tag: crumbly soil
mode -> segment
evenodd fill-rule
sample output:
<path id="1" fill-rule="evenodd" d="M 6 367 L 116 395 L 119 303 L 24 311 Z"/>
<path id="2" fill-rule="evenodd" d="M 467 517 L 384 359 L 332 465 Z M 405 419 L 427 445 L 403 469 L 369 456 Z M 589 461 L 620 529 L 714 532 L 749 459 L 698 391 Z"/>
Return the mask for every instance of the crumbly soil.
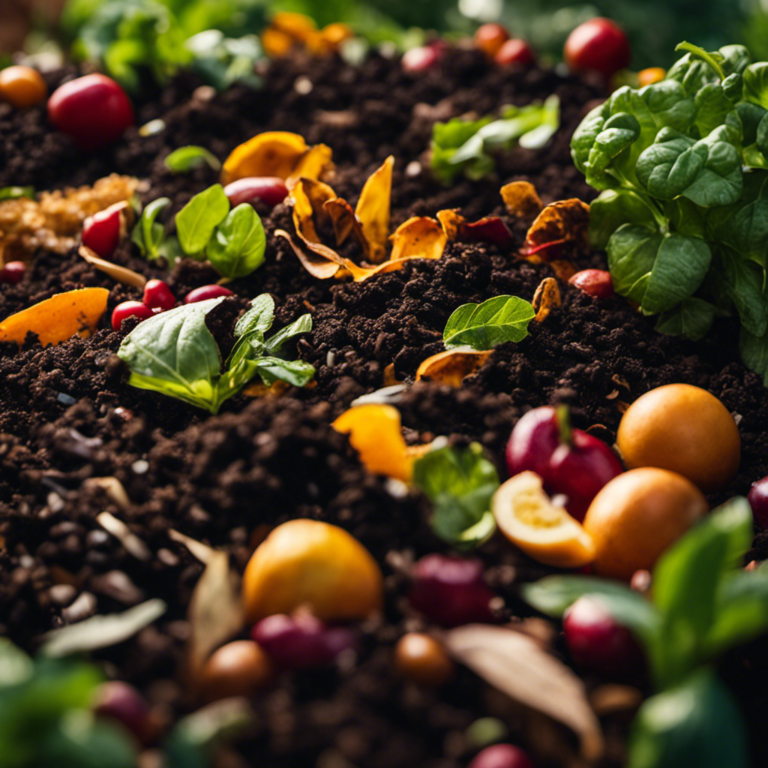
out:
<path id="1" fill-rule="evenodd" d="M 33 651 L 42 632 L 92 615 L 122 610 L 152 596 L 166 600 L 169 611 L 159 622 L 125 643 L 98 653 L 110 675 L 131 681 L 146 693 L 160 719 L 170 720 L 194 706 L 177 676 L 189 631 L 185 610 L 202 566 L 168 534 L 171 529 L 229 551 L 239 570 L 270 526 L 298 516 L 326 520 L 346 528 L 370 549 L 386 574 L 386 607 L 383 621 L 361 627 L 361 653 L 334 669 L 285 675 L 256 701 L 255 731 L 230 754 L 228 765 L 294 766 L 389 768 L 459 768 L 474 754 L 463 732 L 479 716 L 500 716 L 510 726 L 510 739 L 528 748 L 541 767 L 575 765 L 573 736 L 526 714 L 465 669 L 438 693 L 407 686 L 391 672 L 391 648 L 403 631 L 428 626 L 406 602 L 408 564 L 416 557 L 448 548 L 431 533 L 425 497 L 364 471 L 347 440 L 329 425 L 358 396 L 382 387 L 390 364 L 397 379 L 411 382 L 421 360 L 439 351 L 445 320 L 458 305 L 508 293 L 528 299 L 551 268 L 515 258 L 530 221 L 507 217 L 498 192 L 502 183 L 522 178 L 533 181 L 544 201 L 594 197 L 570 162 L 569 137 L 599 90 L 546 70 L 506 71 L 491 67 L 478 52 L 453 50 L 441 71 L 406 76 L 397 63 L 374 55 L 356 70 L 336 59 L 275 61 L 260 92 L 237 87 L 217 96 L 186 76 L 173 82 L 155 100 L 139 106 L 139 124 L 162 116 L 166 130 L 145 138 L 132 129 L 117 146 L 86 157 L 50 128 L 42 108 L 20 113 L 0 104 L 0 186 L 30 184 L 45 190 L 88 183 L 114 171 L 147 179 L 144 200 L 170 196 L 174 211 L 217 178 L 208 167 L 177 176 L 164 169 L 162 158 L 177 146 L 201 143 L 223 159 L 237 144 L 263 130 L 290 130 L 334 148 L 334 190 L 354 204 L 367 176 L 391 153 L 396 157 L 392 223 L 457 207 L 467 218 L 503 214 L 516 239 L 511 253 L 486 245 L 451 244 L 439 261 L 417 261 L 359 284 L 311 278 L 274 229 L 293 229 L 286 206 L 261 211 L 267 233 L 266 264 L 255 273 L 230 285 L 236 293 L 208 322 L 224 348 L 232 321 L 250 298 L 267 291 L 276 299 L 278 327 L 309 310 L 315 329 L 297 343 L 297 353 L 317 368 L 316 386 L 262 399 L 234 398 L 214 417 L 171 399 L 127 386 L 127 371 L 114 354 L 128 329 L 114 334 L 108 322 L 89 340 L 74 338 L 56 347 L 0 345 L 0 563 L 0 632 Z M 503 473 L 503 446 L 516 420 L 532 406 L 568 402 L 576 425 L 613 444 L 623 408 L 652 387 L 684 381 L 709 389 L 738 417 L 744 450 L 739 475 L 713 503 L 748 490 L 750 483 L 768 473 L 768 402 L 761 381 L 738 362 L 733 329 L 724 322 L 709 340 L 696 344 L 660 335 L 621 298 L 598 301 L 561 282 L 563 303 L 521 343 L 499 346 L 485 366 L 458 389 L 424 383 L 413 384 L 398 400 L 408 442 L 419 443 L 443 434 L 459 444 L 480 440 Z M 543 151 L 512 150 L 499 160 L 497 176 L 444 188 L 429 176 L 427 153 L 433 121 L 544 98 L 553 92 L 562 98 L 562 129 Z M 77 258 L 40 251 L 19 286 L 0 285 L 0 319 L 63 290 L 90 285 L 110 288 L 110 306 L 138 295 Z M 524 557 L 498 535 L 479 550 L 489 582 L 505 601 L 498 617 L 516 621 L 531 614 L 518 596 L 518 586 L 549 571 Z M 765 749 L 762 722 L 768 678 L 765 649 L 757 645 L 726 660 L 724 670 L 752 721 L 754 751 Z M 217 275 L 197 262 L 181 262 L 171 274 L 144 261 L 126 241 L 113 260 L 168 282 L 179 297 Z M 138 558 L 94 519 L 105 510 L 125 521 L 150 550 L 148 559 Z M 629 714 L 604 717 L 609 749 L 603 766 L 621 766 Z M 117 477 L 131 501 L 121 508 L 92 478 Z M 757 536 L 751 558 L 768 558 L 768 536 Z M 577 259 L 577 267 L 604 265 L 600 253 Z M 49 75 L 50 86 L 76 74 L 69 70 Z"/>

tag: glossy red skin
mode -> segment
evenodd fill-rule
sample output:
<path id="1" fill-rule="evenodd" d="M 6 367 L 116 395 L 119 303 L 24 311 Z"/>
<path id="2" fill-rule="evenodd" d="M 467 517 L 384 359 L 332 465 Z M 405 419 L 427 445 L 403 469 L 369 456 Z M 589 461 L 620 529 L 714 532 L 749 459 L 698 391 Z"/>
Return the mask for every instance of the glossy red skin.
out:
<path id="1" fill-rule="evenodd" d="M 631 60 L 631 49 L 629 41 L 623 30 L 614 22 L 606 18 L 596 18 L 582 24 L 571 33 L 565 44 L 564 57 L 569 68 L 575 72 L 593 71 L 602 75 L 606 80 L 620 70 L 628 67 Z"/>
<path id="2" fill-rule="evenodd" d="M 251 203 L 258 200 L 268 206 L 273 207 L 284 201 L 288 194 L 288 189 L 284 180 L 277 177 L 247 177 L 235 181 L 227 185 L 224 189 L 225 194 L 233 207 L 245 203 Z"/>
<path id="3" fill-rule="evenodd" d="M 568 282 L 589 295 L 602 299 L 614 297 L 615 293 L 610 272 L 605 270 L 591 269 L 580 271 L 573 275 Z"/>
<path id="4" fill-rule="evenodd" d="M 563 627 L 566 644 L 573 660 L 580 668 L 608 677 L 631 678 L 643 670 L 644 660 L 642 650 L 630 632 L 614 620 L 603 606 L 593 597 L 585 596 L 580 598 L 569 608 L 564 617 Z"/>
<path id="5" fill-rule="evenodd" d="M 432 554 L 424 557 L 416 563 L 413 573 L 413 584 L 409 596 L 411 604 L 428 618 L 441 625 L 448 628 L 476 622 L 493 622 L 495 619 L 489 605 L 495 595 L 482 578 L 483 566 L 481 561 L 437 554 Z"/>
<path id="6" fill-rule="evenodd" d="M 115 721 L 124 726 L 136 739 L 139 743 L 146 746 L 149 740 L 151 730 L 148 704 L 138 691 L 133 686 L 121 681 L 109 681 L 101 685 L 98 690 L 94 713 L 98 717 Z"/>
<path id="7" fill-rule="evenodd" d="M 176 305 L 176 299 L 169 287 L 163 280 L 153 279 L 147 282 L 144 288 L 143 303 L 152 309 L 164 311 L 174 308 Z"/>
<path id="8" fill-rule="evenodd" d="M 501 248 L 511 248 L 514 241 L 511 233 L 509 229 L 502 219 L 498 217 L 486 217 L 475 222 L 465 224 L 460 227 L 460 238 L 462 242 L 471 243 L 483 242 L 494 244 Z"/>
<path id="9" fill-rule="evenodd" d="M 526 41 L 519 39 L 510 39 L 505 42 L 499 50 L 494 58 L 495 62 L 500 65 L 514 65 L 524 67 L 528 67 L 534 65 L 536 61 L 536 56 L 533 50 Z"/>
<path id="10" fill-rule="evenodd" d="M 329 665 L 341 651 L 356 647 L 355 635 L 348 629 L 341 627 L 329 628 L 321 621 L 310 614 L 301 613 L 293 615 L 278 614 L 265 618 L 253 627 L 251 634 L 252 639 L 266 651 L 277 665 L 284 669 L 304 669 Z"/>
<path id="11" fill-rule="evenodd" d="M 402 67 L 407 72 L 415 73 L 425 71 L 436 67 L 440 62 L 442 58 L 442 46 L 433 44 L 426 46 L 410 49 L 402 56 Z"/>
<path id="12" fill-rule="evenodd" d="M 524 471 L 532 471 L 544 478 L 548 471 L 550 459 L 560 444 L 560 433 L 556 418 L 555 407 L 545 406 L 529 411 L 519 420 L 512 432 L 506 450 L 506 462 L 510 478 Z"/>
<path id="13" fill-rule="evenodd" d="M 768 528 L 768 477 L 765 477 L 760 480 L 752 484 L 751 488 L 748 494 L 747 498 L 751 506 L 755 523 L 760 528 Z"/>
<path id="14" fill-rule="evenodd" d="M 467 768 L 534 768 L 533 764 L 525 752 L 516 746 L 508 744 L 496 744 L 483 749 L 472 761 Z"/>
<path id="15" fill-rule="evenodd" d="M 113 311 L 111 319 L 112 325 L 114 331 L 119 331 L 124 320 L 130 317 L 138 317 L 142 320 L 152 317 L 154 313 L 151 308 L 141 302 L 135 301 L 126 301 L 116 306 Z"/>
<path id="16" fill-rule="evenodd" d="M 98 256 L 107 259 L 113 254 L 119 244 L 123 211 L 126 207 L 126 203 L 118 203 L 86 219 L 82 232 L 82 241 L 84 245 L 94 251 Z"/>
<path id="17" fill-rule="evenodd" d="M 213 284 L 200 287 L 189 292 L 184 299 L 185 304 L 194 303 L 210 299 L 234 295 L 232 291 L 223 286 Z"/>
<path id="18" fill-rule="evenodd" d="M 114 80 L 101 74 L 91 74 L 65 83 L 53 93 L 48 102 L 48 115 L 51 122 L 58 130 L 70 136 L 78 147 L 87 151 L 98 150 L 113 143 L 120 138 L 125 130 L 134 124 L 134 111 L 130 100 L 123 89 Z"/>
<path id="19" fill-rule="evenodd" d="M 19 261 L 7 262 L 0 271 L 0 284 L 9 284 L 16 285 L 22 280 L 26 272 L 26 263 Z"/>
<path id="20" fill-rule="evenodd" d="M 474 41 L 477 46 L 490 55 L 494 55 L 501 46 L 505 42 L 509 39 L 509 32 L 500 24 L 493 22 L 481 25 L 476 31 L 474 37 Z"/>

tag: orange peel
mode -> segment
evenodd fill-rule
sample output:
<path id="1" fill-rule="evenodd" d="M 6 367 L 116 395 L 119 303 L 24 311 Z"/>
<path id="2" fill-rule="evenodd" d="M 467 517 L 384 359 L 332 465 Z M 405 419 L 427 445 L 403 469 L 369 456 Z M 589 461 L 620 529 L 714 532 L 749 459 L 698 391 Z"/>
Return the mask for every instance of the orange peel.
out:
<path id="1" fill-rule="evenodd" d="M 543 205 L 533 184 L 526 181 L 516 181 L 505 185 L 501 188 L 500 192 L 507 211 L 510 215 L 522 218 L 526 218 L 535 216 L 541 212 Z"/>
<path id="2" fill-rule="evenodd" d="M 43 346 L 56 345 L 76 335 L 86 338 L 95 331 L 100 320 L 106 311 L 109 292 L 106 288 L 83 288 L 61 293 L 10 316 L 0 324 L 0 341 L 12 341 L 22 346 L 29 332 L 36 334 Z"/>
<path id="3" fill-rule="evenodd" d="M 533 308 L 536 313 L 534 319 L 535 322 L 543 322 L 549 315 L 552 309 L 562 306 L 562 300 L 561 295 L 557 281 L 553 278 L 549 277 L 544 279 L 539 285 L 535 291 L 532 303 Z"/>
<path id="4" fill-rule="evenodd" d="M 460 387 L 464 378 L 474 373 L 482 367 L 491 355 L 493 351 L 480 351 L 468 347 L 448 350 L 429 357 L 420 364 L 416 376 L 417 380 L 428 380 L 456 388 Z"/>
<path id="5" fill-rule="evenodd" d="M 546 261 L 551 260 L 552 247 L 573 244 L 580 250 L 589 250 L 589 205 L 576 198 L 553 203 L 545 207 L 537 217 L 529 229 L 521 252 L 526 257 L 535 255 Z"/>
<path id="6" fill-rule="evenodd" d="M 391 262 L 416 258 L 431 259 L 438 259 L 442 256 L 448 240 L 448 236 L 437 220 L 426 217 L 412 217 L 399 226 L 391 237 L 392 245 Z"/>
<path id="7" fill-rule="evenodd" d="M 375 264 L 381 263 L 386 257 L 386 246 L 388 237 L 390 221 L 390 206 L 394 157 L 390 155 L 384 162 L 366 181 L 355 209 L 355 214 L 359 220 L 365 237 L 369 245 L 368 260 Z"/>

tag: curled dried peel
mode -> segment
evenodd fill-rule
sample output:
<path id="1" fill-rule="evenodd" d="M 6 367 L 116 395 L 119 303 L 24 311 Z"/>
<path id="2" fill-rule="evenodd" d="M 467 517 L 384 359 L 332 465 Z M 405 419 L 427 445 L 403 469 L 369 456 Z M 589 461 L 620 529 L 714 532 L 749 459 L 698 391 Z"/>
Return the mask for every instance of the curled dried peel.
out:
<path id="1" fill-rule="evenodd" d="M 466 223 L 466 219 L 458 211 L 458 209 L 445 209 L 437 212 L 437 218 L 449 241 L 453 242 L 460 239 L 460 233 L 462 226 Z"/>
<path id="2" fill-rule="evenodd" d="M 84 288 L 58 294 L 11 316 L 0 324 L 0 341 L 12 341 L 21 346 L 29 332 L 36 334 L 43 346 L 58 344 L 76 335 L 86 338 L 93 333 L 106 310 L 109 291 L 103 288 Z"/>
<path id="3" fill-rule="evenodd" d="M 369 250 L 368 242 L 363 233 L 361 224 L 348 202 L 340 197 L 324 202 L 323 207 L 330 217 L 334 230 L 337 245 L 341 246 L 352 233 L 363 249 L 364 254 L 367 259 Z"/>
<path id="4" fill-rule="evenodd" d="M 390 205 L 394 156 L 389 156 L 382 165 L 367 179 L 354 212 L 361 223 L 362 230 L 369 245 L 368 259 L 375 264 L 381 263 L 386 257 L 386 247 L 389 233 L 390 215 Z"/>
<path id="5" fill-rule="evenodd" d="M 417 371 L 416 380 L 424 379 L 458 388 L 465 377 L 474 373 L 481 368 L 491 355 L 493 351 L 480 351 L 467 347 L 460 347 L 431 356 L 422 362 Z"/>
<path id="6" fill-rule="evenodd" d="M 503 200 L 508 213 L 513 216 L 524 218 L 535 216 L 542 210 L 543 204 L 537 193 L 534 185 L 526 181 L 516 181 L 503 186 L 500 191 Z"/>
<path id="7" fill-rule="evenodd" d="M 120 265 L 115 264 L 99 257 L 93 250 L 85 246 L 81 245 L 78 250 L 78 254 L 87 262 L 97 269 L 107 274 L 118 282 L 138 288 L 143 288 L 147 282 L 147 278 L 143 275 Z"/>
<path id="8" fill-rule="evenodd" d="M 390 259 L 392 262 L 416 258 L 439 259 L 443 254 L 448 238 L 445 231 L 436 220 L 426 217 L 413 217 L 400 225 L 391 237 L 392 243 L 392 251 Z"/>
<path id="9" fill-rule="evenodd" d="M 292 189 L 300 178 L 314 179 L 315 180 L 319 179 L 327 173 L 333 170 L 334 166 L 332 159 L 332 149 L 324 144 L 320 144 L 311 147 L 307 151 L 299 160 L 286 182 L 287 188 Z"/>
<path id="10" fill-rule="evenodd" d="M 297 233 L 303 240 L 313 243 L 322 243 L 316 227 L 330 223 L 332 219 L 325 207 L 326 203 L 336 199 L 335 193 L 330 186 L 320 181 L 302 178 L 298 180 L 291 193 L 290 202 L 292 206 L 292 216 Z"/>
<path id="11" fill-rule="evenodd" d="M 536 290 L 532 301 L 532 305 L 536 313 L 534 320 L 536 322 L 542 322 L 548 317 L 552 309 L 562 305 L 562 301 L 559 287 L 556 280 L 550 277 L 543 280 L 539 285 Z"/>
<path id="12" fill-rule="evenodd" d="M 299 162 L 309 149 L 303 137 L 295 133 L 275 131 L 259 134 L 235 148 L 224 162 L 221 179 L 222 184 L 226 185 L 241 178 L 254 177 L 278 177 L 285 180 L 292 175 Z"/>
<path id="13" fill-rule="evenodd" d="M 545 261 L 550 260 L 560 253 L 560 248 L 553 251 L 553 246 L 575 245 L 579 250 L 587 250 L 589 246 L 588 228 L 589 224 L 589 206 L 578 199 L 571 199 L 547 205 L 537 217 L 528 231 L 525 243 L 521 252 L 525 256 L 537 255 Z"/>

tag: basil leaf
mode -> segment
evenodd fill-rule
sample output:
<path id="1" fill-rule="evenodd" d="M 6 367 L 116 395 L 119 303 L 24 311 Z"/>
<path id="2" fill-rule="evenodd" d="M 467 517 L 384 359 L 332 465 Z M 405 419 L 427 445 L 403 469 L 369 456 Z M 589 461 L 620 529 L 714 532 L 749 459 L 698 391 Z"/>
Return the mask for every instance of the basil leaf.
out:
<path id="1" fill-rule="evenodd" d="M 494 465 L 484 457 L 482 447 L 475 442 L 465 449 L 446 447 L 430 451 L 414 463 L 414 482 L 429 498 L 433 504 L 432 528 L 438 537 L 460 548 L 468 548 L 480 545 L 495 532 L 495 521 L 490 509 L 491 498 L 500 485 L 498 475 Z"/>
<path id="2" fill-rule="evenodd" d="M 221 162 L 208 150 L 200 146 L 190 145 L 179 148 L 175 150 L 165 157 L 164 162 L 165 167 L 173 172 L 182 173 L 191 171 L 207 163 L 215 172 L 221 169 Z"/>
<path id="3" fill-rule="evenodd" d="M 266 239 L 261 219 L 251 205 L 244 203 L 234 208 L 216 228 L 213 239 L 207 244 L 206 255 L 215 268 L 223 275 L 232 279 L 247 276 L 264 263 Z"/>
<path id="4" fill-rule="evenodd" d="M 589 231 L 590 241 L 593 248 L 604 250 L 611 236 L 619 227 L 628 222 L 653 227 L 655 222 L 653 214 L 648 203 L 633 191 L 623 190 L 605 190 L 590 204 L 590 216 Z"/>
<path id="5" fill-rule="evenodd" d="M 0 188 L 0 201 L 23 198 L 23 197 L 34 199 L 35 195 L 35 188 L 32 186 L 10 186 L 8 187 Z"/>
<path id="6" fill-rule="evenodd" d="M 217 344 L 205 324 L 206 314 L 224 299 L 218 298 L 179 307 L 159 314 L 142 322 L 124 340 L 117 354 L 129 365 L 131 372 L 129 383 L 133 386 L 166 394 L 215 413 L 218 406 L 213 393 L 220 374 L 221 361 Z"/>
<path id="7" fill-rule="evenodd" d="M 269 294 L 263 294 L 251 301 L 251 308 L 244 313 L 238 320 L 235 326 L 234 333 L 236 338 L 240 338 L 249 333 L 257 331 L 263 334 L 267 332 L 273 323 L 275 306 L 274 301 Z"/>
<path id="8" fill-rule="evenodd" d="M 160 249 L 165 236 L 165 227 L 156 221 L 160 212 L 170 204 L 170 198 L 164 197 L 153 201 L 146 206 L 132 232 L 131 239 L 139 248 L 142 255 L 149 260 L 157 260 L 160 256 Z"/>
<path id="9" fill-rule="evenodd" d="M 296 387 L 303 387 L 311 381 L 315 374 L 315 368 L 310 364 L 303 361 L 289 361 L 270 356 L 262 356 L 256 362 L 256 370 L 266 385 L 270 386 L 277 380 L 282 380 Z"/>
<path id="10" fill-rule="evenodd" d="M 265 347 L 267 354 L 274 355 L 279 353 L 284 344 L 292 338 L 300 334 L 310 332 L 313 326 L 312 316 L 309 314 L 304 314 L 287 326 L 282 329 L 269 339 L 266 340 Z"/>
<path id="11" fill-rule="evenodd" d="M 711 328 L 717 310 L 715 306 L 702 299 L 693 297 L 684 300 L 673 310 L 661 314 L 655 326 L 658 332 L 673 336 L 682 336 L 691 340 L 697 341 L 703 338 Z"/>
<path id="12" fill-rule="evenodd" d="M 468 345 L 477 350 L 489 350 L 502 343 L 509 342 L 519 342 L 528 335 L 527 327 L 535 315 L 532 305 L 523 299 L 512 296 L 498 296 L 478 304 L 466 304 L 461 306 L 452 314 L 447 322 L 443 336 L 446 350 Z"/>
<path id="13" fill-rule="evenodd" d="M 216 184 L 193 197 L 176 216 L 176 224 L 179 240 L 183 251 L 188 255 L 193 256 L 201 253 L 209 243 L 216 227 L 226 218 L 230 208 L 230 204 L 221 185 Z"/>
<path id="14" fill-rule="evenodd" d="M 749 768 L 745 731 L 740 713 L 729 692 L 710 669 L 703 669 L 675 688 L 647 699 L 640 708 L 633 724 L 630 740 L 628 768 L 680 768 L 685 765 L 699 768 Z"/>

